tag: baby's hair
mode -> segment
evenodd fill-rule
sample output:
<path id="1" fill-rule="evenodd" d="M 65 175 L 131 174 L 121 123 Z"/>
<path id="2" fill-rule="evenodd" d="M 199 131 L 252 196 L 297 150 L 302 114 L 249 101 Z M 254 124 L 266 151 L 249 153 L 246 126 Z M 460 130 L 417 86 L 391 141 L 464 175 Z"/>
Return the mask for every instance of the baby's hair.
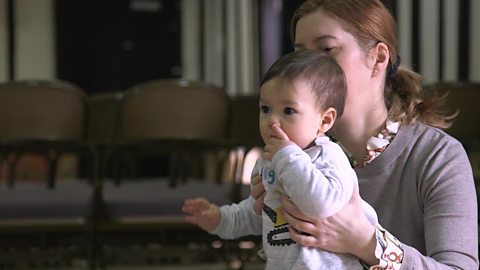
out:
<path id="1" fill-rule="evenodd" d="M 284 80 L 289 83 L 294 83 L 300 81 L 307 83 L 315 95 L 319 110 L 323 110 L 332 107 L 336 109 L 337 113 L 337 118 L 343 114 L 344 107 L 347 90 L 346 78 L 342 69 L 333 58 L 314 50 L 300 50 L 285 55 L 276 61 L 269 69 L 264 76 L 261 82 L 261 86 L 272 79 L 278 78 Z"/>

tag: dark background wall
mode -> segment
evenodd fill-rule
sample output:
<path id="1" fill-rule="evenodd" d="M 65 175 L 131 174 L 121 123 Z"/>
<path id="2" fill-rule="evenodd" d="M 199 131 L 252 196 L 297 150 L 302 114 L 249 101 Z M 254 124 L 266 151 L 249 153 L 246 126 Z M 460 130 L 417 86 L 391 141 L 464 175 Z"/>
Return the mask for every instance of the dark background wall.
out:
<path id="1" fill-rule="evenodd" d="M 141 1 L 119 0 L 57 0 L 55 5 L 56 21 L 57 77 L 72 82 L 80 86 L 89 93 L 124 90 L 135 84 L 152 79 L 178 77 L 181 58 L 180 32 L 180 1 Z"/>

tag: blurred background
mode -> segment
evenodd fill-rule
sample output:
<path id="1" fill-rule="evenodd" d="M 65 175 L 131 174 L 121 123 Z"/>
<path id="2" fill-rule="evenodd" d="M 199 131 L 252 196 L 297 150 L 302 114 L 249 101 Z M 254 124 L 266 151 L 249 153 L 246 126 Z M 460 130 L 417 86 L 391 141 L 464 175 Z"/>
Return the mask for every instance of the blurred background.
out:
<path id="1" fill-rule="evenodd" d="M 182 78 L 206 81 L 225 87 L 229 95 L 255 92 L 258 79 L 270 64 L 282 54 L 292 50 L 287 32 L 289 18 L 301 0 L 243 0 L 237 1 L 215 0 L 186 0 L 176 1 L 144 0 L 73 0 L 69 1 L 53 0 L 0 0 L 0 80 L 40 78 L 45 79 L 64 79 L 76 84 L 89 93 L 123 90 L 143 81 L 160 78 Z M 426 83 L 442 80 L 455 81 L 480 81 L 480 53 L 477 49 L 480 43 L 480 19 L 476 15 L 480 10 L 479 1 L 463 0 L 446 1 L 442 0 L 384 0 L 398 22 L 399 50 L 403 63 L 410 66 L 424 76 Z"/>

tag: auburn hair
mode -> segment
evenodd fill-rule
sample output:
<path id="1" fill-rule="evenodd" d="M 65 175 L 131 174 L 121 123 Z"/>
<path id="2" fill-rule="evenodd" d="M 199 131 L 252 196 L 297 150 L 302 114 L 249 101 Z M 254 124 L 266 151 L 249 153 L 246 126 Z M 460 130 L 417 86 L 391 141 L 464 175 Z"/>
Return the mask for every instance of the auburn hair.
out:
<path id="1" fill-rule="evenodd" d="M 302 18 L 316 11 L 321 10 L 340 20 L 345 30 L 354 36 L 361 48 L 366 52 L 373 48 L 380 42 L 385 43 L 389 50 L 389 61 L 384 91 L 385 103 L 388 109 L 389 119 L 409 124 L 418 121 L 440 128 L 449 128 L 455 115 L 448 115 L 442 108 L 445 102 L 445 96 L 434 95 L 431 91 L 423 91 L 422 86 L 422 79 L 419 74 L 403 66 L 399 66 L 400 61 L 397 51 L 397 44 L 396 23 L 387 8 L 378 0 L 307 0 L 300 5 L 294 13 L 290 25 L 290 36 L 294 45 L 295 41 L 295 34 L 298 21 Z"/>

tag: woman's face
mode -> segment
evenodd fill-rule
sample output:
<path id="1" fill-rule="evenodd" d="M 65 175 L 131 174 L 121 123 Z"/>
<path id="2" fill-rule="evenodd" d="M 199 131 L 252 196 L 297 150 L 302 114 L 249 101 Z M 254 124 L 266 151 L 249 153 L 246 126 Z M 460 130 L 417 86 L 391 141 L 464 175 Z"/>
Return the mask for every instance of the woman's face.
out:
<path id="1" fill-rule="evenodd" d="M 373 95 L 379 95 L 379 91 L 372 91 L 373 86 L 372 77 L 374 64 L 374 60 L 366 54 L 352 34 L 344 30 L 344 28 L 340 20 L 335 18 L 320 9 L 301 18 L 298 22 L 296 27 L 295 42 L 295 49 L 314 49 L 327 54 L 335 58 L 344 71 L 347 79 L 348 89 L 344 113 L 339 120 L 348 124 L 360 115 L 367 115 L 367 110 L 373 110 L 378 109 L 370 100 L 380 100 Z"/>

